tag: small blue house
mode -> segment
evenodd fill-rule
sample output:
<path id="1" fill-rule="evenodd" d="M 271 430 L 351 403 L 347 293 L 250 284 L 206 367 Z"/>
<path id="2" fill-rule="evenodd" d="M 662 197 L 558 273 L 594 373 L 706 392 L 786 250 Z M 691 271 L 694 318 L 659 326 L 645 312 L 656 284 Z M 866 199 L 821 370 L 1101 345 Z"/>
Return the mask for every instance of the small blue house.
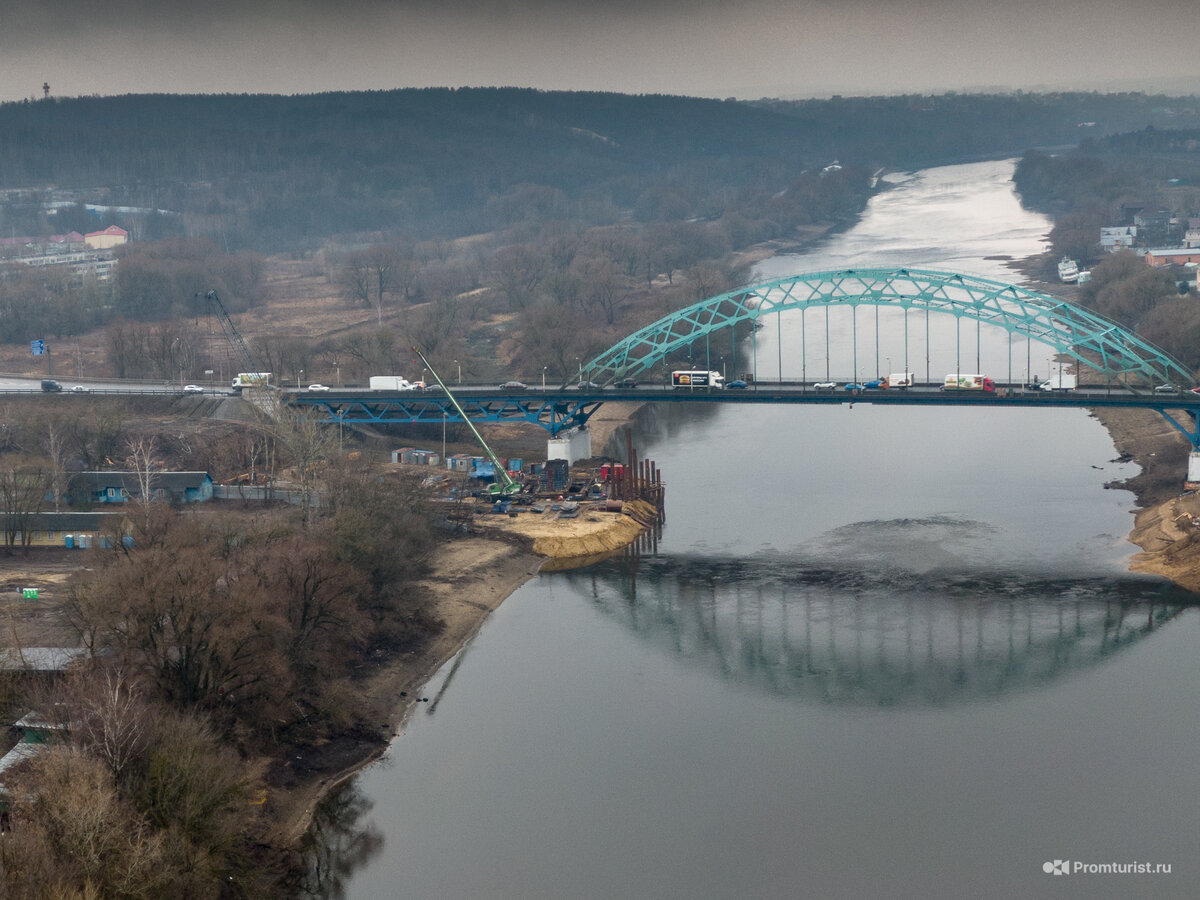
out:
<path id="1" fill-rule="evenodd" d="M 69 482 L 67 493 L 70 503 L 77 505 L 91 505 L 121 503 L 140 497 L 141 489 L 138 473 L 130 471 L 94 471 L 76 473 Z M 213 495 L 213 481 L 207 472 L 155 472 L 150 475 L 150 488 L 153 498 L 178 503 L 190 503 L 210 500 Z"/>

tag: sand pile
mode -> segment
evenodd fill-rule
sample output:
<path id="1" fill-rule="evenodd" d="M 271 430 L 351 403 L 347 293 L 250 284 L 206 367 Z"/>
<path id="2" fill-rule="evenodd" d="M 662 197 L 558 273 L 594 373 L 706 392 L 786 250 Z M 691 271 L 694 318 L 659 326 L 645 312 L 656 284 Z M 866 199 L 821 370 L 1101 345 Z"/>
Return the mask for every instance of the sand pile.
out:
<path id="1" fill-rule="evenodd" d="M 635 540 L 644 528 L 639 519 L 654 515 L 653 508 L 646 504 L 641 504 L 649 509 L 640 509 L 636 502 L 624 505 L 639 517 L 624 513 L 603 511 L 585 504 L 581 505 L 578 517 L 565 519 L 559 518 L 556 512 L 549 510 L 539 514 L 521 508 L 516 518 L 503 515 L 481 515 L 475 518 L 475 524 L 486 529 L 518 535 L 529 540 L 535 554 L 555 559 L 592 556 L 610 553 L 622 548 Z"/>

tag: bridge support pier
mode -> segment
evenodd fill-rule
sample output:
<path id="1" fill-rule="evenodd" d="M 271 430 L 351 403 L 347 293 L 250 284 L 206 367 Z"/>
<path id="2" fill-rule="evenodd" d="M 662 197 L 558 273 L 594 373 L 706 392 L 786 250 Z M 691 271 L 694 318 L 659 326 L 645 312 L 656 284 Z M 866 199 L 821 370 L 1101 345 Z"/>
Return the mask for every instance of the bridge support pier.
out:
<path id="1" fill-rule="evenodd" d="M 577 460 L 589 458 L 592 454 L 590 432 L 586 426 L 582 426 L 561 431 L 547 442 L 547 459 L 566 459 L 569 465 L 573 465 Z"/>
<path id="2" fill-rule="evenodd" d="M 1193 450 L 1189 455 L 1187 480 L 1185 482 L 1185 490 L 1195 491 L 1200 489 L 1200 451 Z"/>

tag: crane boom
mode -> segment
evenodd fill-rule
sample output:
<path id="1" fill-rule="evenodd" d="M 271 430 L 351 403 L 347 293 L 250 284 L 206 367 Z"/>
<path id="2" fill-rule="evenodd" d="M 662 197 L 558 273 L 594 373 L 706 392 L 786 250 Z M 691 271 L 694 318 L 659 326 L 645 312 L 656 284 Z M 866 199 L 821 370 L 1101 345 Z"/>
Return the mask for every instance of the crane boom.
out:
<path id="1" fill-rule="evenodd" d="M 459 415 L 471 430 L 493 464 L 496 475 L 498 481 L 492 484 L 489 489 L 491 493 L 505 496 L 520 493 L 521 485 L 512 478 L 475 426 L 470 420 L 453 394 L 421 351 L 415 346 L 411 348 L 418 356 L 442 389 Z"/>
<path id="2" fill-rule="evenodd" d="M 213 306 L 225 336 L 237 356 L 240 363 L 247 372 L 258 372 L 259 368 L 255 362 L 248 348 L 220 300 L 215 290 L 210 290 L 204 296 Z"/>

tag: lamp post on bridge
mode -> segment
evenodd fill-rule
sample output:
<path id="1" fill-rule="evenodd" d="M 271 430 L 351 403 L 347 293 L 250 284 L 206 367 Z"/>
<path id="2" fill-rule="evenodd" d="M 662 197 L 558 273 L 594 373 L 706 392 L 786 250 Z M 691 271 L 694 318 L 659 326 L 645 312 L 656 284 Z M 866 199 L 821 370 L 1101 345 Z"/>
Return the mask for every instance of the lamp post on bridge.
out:
<path id="1" fill-rule="evenodd" d="M 547 366 L 543 366 L 542 370 L 541 379 L 541 385 L 543 392 L 546 387 L 546 376 Z"/>

